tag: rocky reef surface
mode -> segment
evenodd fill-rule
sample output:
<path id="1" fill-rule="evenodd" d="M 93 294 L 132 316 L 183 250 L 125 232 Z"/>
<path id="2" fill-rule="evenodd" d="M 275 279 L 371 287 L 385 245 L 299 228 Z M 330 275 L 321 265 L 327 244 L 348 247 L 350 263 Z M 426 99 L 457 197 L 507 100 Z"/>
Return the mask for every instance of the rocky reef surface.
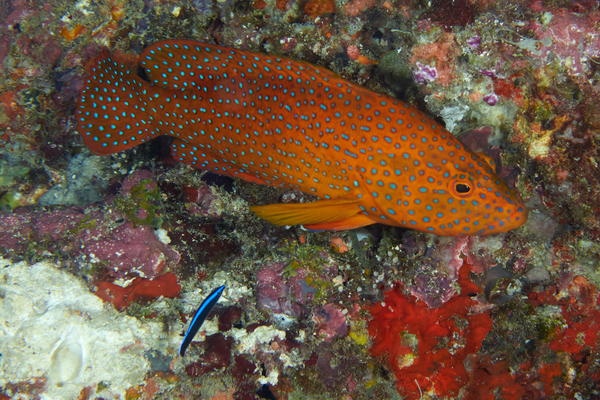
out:
<path id="1" fill-rule="evenodd" d="M 0 304 L 0 399 L 194 399 L 428 399 L 591 399 L 600 397 L 600 256 L 600 156 L 600 12 L 596 1 L 486 0 L 373 0 L 135 1 L 109 0 L 68 2 L 8 0 L 0 10 Z M 249 205 L 312 200 L 303 193 L 266 187 L 205 172 L 174 161 L 165 151 L 169 139 L 161 138 L 128 151 L 102 157 L 91 155 L 76 130 L 75 109 L 91 61 L 105 49 L 135 69 L 140 51 L 159 39 L 195 39 L 306 61 L 326 68 L 369 89 L 394 96 L 434 116 L 473 151 L 482 152 L 495 161 L 502 179 L 521 193 L 530 212 L 528 223 L 514 231 L 485 237 L 442 237 L 381 225 L 340 232 L 308 232 L 299 226 L 277 227 L 254 216 Z M 183 333 L 204 297 L 221 284 L 227 288 L 183 358 L 176 355 Z"/>

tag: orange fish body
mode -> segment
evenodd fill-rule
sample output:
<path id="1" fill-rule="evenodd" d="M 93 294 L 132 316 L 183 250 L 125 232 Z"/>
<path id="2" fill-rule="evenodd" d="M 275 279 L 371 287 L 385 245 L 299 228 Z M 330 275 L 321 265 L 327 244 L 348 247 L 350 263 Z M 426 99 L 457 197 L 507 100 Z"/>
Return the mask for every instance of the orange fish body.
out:
<path id="1" fill-rule="evenodd" d="M 279 225 L 303 224 L 310 229 L 349 229 L 376 223 L 406 227 L 440 235 L 482 235 L 508 231 L 523 224 L 528 217 L 518 193 L 506 187 L 483 158 L 473 153 L 434 121 L 418 110 L 391 97 L 373 92 L 345 80 L 331 72 L 305 63 L 188 40 L 168 40 L 153 44 L 142 52 L 141 62 L 152 82 L 148 82 L 106 57 L 99 58 L 83 91 L 77 113 L 80 134 L 94 153 L 104 155 L 124 150 L 160 135 L 173 136 L 172 150 L 175 158 L 199 168 L 265 185 L 295 189 L 318 196 L 322 200 L 301 204 L 278 204 L 251 207 L 257 215 Z"/>

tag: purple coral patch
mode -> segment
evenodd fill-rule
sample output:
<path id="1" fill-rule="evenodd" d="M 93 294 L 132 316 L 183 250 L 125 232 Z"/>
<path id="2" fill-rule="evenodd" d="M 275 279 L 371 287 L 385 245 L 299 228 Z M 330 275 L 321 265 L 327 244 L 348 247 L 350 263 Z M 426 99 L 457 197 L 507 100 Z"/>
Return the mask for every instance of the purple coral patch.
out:
<path id="1" fill-rule="evenodd" d="M 467 40 L 467 44 L 474 50 L 478 49 L 480 45 L 481 40 L 480 37 L 475 36 L 468 39 Z"/>
<path id="2" fill-rule="evenodd" d="M 288 293 L 288 289 L 285 285 L 285 281 L 282 273 L 285 267 L 285 263 L 281 262 L 279 262 L 272 264 L 263 266 L 258 272 L 256 277 L 258 298 L 259 304 L 262 308 L 267 309 L 275 313 L 279 313 L 283 312 L 286 298 Z"/>
<path id="3" fill-rule="evenodd" d="M 484 95 L 483 100 L 491 106 L 494 106 L 498 101 L 498 96 L 494 93 L 491 93 Z"/>
<path id="4" fill-rule="evenodd" d="M 348 330 L 347 325 L 346 318 L 342 311 L 332 304 L 330 303 L 315 311 L 314 316 L 313 317 L 318 326 L 317 325 L 318 334 L 324 336 L 324 342 L 331 342 L 335 337 L 342 337 L 346 335 Z"/>
<path id="5" fill-rule="evenodd" d="M 178 263 L 180 256 L 174 249 L 159 241 L 152 228 L 145 226 L 133 227 L 130 221 L 112 230 L 109 235 L 102 236 L 83 245 L 82 253 L 92 256 L 94 260 L 107 261 L 112 265 L 109 274 L 115 278 L 121 278 L 139 276 L 150 279 L 163 273 L 168 265 L 174 265 Z"/>
<path id="6" fill-rule="evenodd" d="M 438 73 L 435 67 L 436 66 L 424 65 L 417 61 L 416 65 L 418 68 L 417 72 L 415 72 L 415 82 L 422 84 L 428 82 L 432 82 L 436 80 L 438 76 Z"/>
<path id="7" fill-rule="evenodd" d="M 231 350 L 234 340 L 230 337 L 226 337 L 219 333 L 206 337 L 203 344 L 203 353 L 199 356 L 199 361 L 191 363 L 185 367 L 186 373 L 192 377 L 198 377 L 207 373 L 226 368 L 231 364 Z"/>

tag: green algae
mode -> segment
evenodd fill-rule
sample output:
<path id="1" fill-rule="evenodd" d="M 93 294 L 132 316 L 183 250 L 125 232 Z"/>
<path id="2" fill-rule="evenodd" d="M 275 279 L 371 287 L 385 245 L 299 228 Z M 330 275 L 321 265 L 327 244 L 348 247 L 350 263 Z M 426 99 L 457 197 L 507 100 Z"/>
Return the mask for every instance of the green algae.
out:
<path id="1" fill-rule="evenodd" d="M 114 202 L 116 208 L 129 218 L 133 226 L 145 225 L 157 228 L 161 226 L 163 219 L 159 216 L 158 212 L 162 209 L 160 193 L 152 179 L 141 180 L 137 185 L 133 187 L 128 195 L 118 196 Z"/>
<path id="2" fill-rule="evenodd" d="M 15 180 L 24 176 L 29 172 L 29 168 L 25 166 L 15 165 L 9 165 L 5 160 L 0 160 L 0 187 L 8 187 L 14 184 Z"/>
<path id="3" fill-rule="evenodd" d="M 19 206 L 20 206 L 19 197 L 17 193 L 13 191 L 8 190 L 0 193 L 0 210 L 5 210 L 9 211 L 13 210 Z"/>
<path id="4" fill-rule="evenodd" d="M 283 272 L 287 278 L 297 276 L 300 269 L 304 269 L 308 272 L 305 280 L 308 285 L 315 289 L 314 299 L 317 300 L 327 296 L 328 292 L 334 285 L 331 279 L 322 277 L 323 270 L 327 265 L 331 264 L 331 260 L 324 251 L 323 247 L 317 245 L 305 244 L 300 245 L 296 243 L 286 242 L 286 246 L 279 250 L 289 254 L 291 258 Z"/>

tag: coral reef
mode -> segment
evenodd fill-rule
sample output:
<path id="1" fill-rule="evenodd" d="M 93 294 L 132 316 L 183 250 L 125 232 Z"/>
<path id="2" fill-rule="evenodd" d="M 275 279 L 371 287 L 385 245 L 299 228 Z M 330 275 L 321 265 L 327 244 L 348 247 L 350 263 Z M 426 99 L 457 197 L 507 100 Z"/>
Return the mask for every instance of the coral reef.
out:
<path id="1" fill-rule="evenodd" d="M 457 1 L 367 0 L 141 1 L 51 2 L 7 0 L 0 10 L 0 250 L 0 320 L 2 324 L 0 398 L 159 399 L 181 398 L 236 399 L 336 398 L 591 399 L 600 396 L 600 186 L 598 138 L 600 134 L 600 10 L 596 1 Z M 169 153 L 169 139 L 158 138 L 137 148 L 106 157 L 92 156 L 76 130 L 77 100 L 95 56 L 107 52 L 137 72 L 140 52 L 151 43 L 168 38 L 186 38 L 292 58 L 319 65 L 372 90 L 389 94 L 432 114 L 468 147 L 484 155 L 507 185 L 520 191 L 530 212 L 526 226 L 488 237 L 446 238 L 380 225 L 344 232 L 311 232 L 299 226 L 276 227 L 252 215 L 248 205 L 313 201 L 313 196 L 291 190 L 284 191 L 193 169 L 176 162 Z M 227 288 L 183 358 L 176 355 L 182 335 L 205 295 L 222 284 Z"/>

